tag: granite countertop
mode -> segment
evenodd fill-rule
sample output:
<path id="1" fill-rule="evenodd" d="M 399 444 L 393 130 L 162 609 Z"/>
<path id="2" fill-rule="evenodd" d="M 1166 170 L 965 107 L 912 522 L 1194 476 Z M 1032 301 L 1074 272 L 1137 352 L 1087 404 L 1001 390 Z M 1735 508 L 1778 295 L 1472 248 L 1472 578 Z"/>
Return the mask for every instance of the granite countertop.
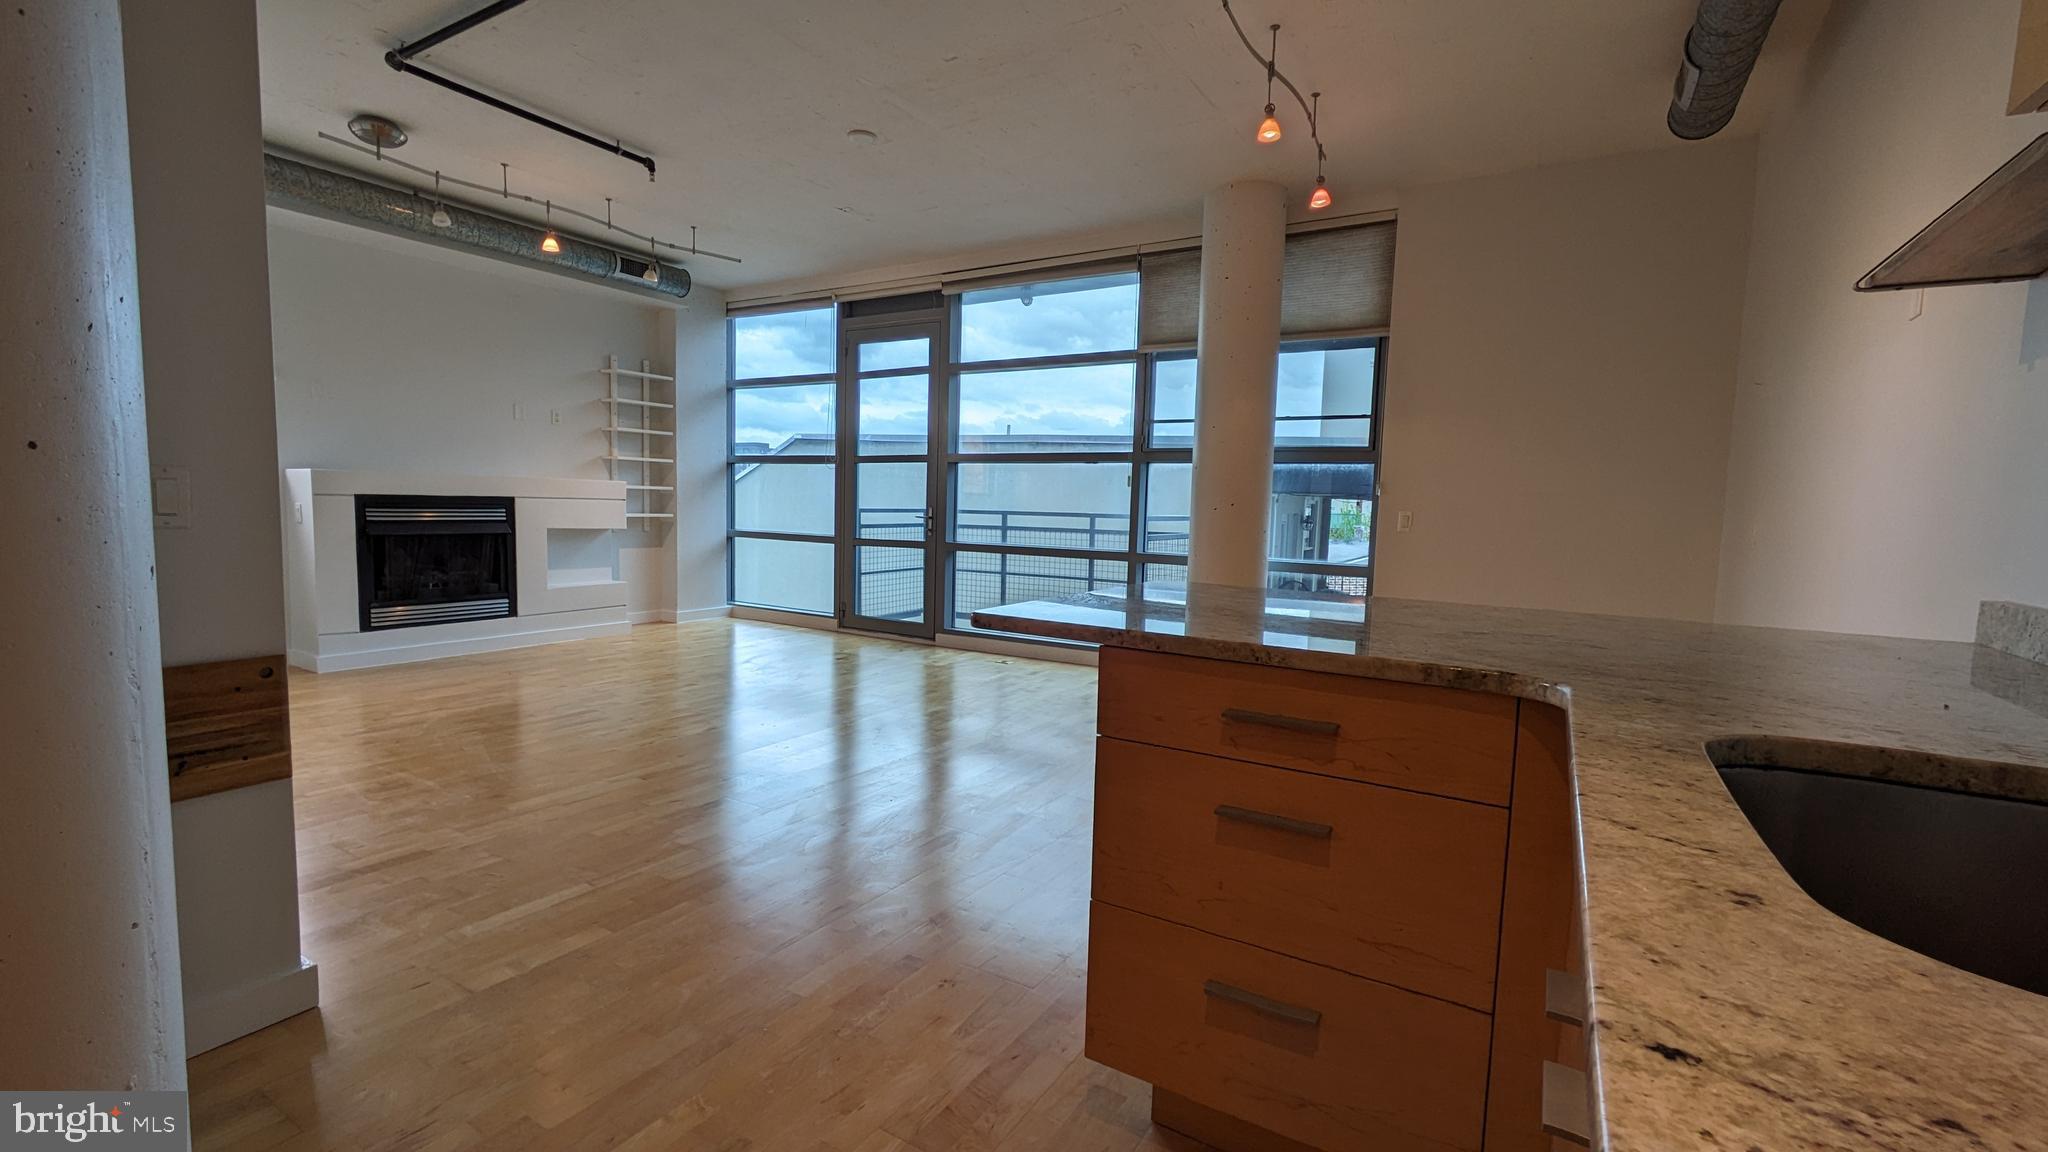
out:
<path id="1" fill-rule="evenodd" d="M 1899 750 L 1845 761 L 1841 769 L 1966 791 L 2048 800 L 2048 667 L 1978 645 L 1382 599 L 1355 599 L 1208 586 L 1149 586 L 1141 599 L 1118 592 L 1006 606 L 973 614 L 977 627 L 1160 651 L 1512 694 L 1569 709 L 1581 828 L 1595 1057 L 1607 1147 L 1614 1150 L 1943 1149 L 2048 1150 L 2048 998 L 1957 970 L 1868 933 L 1815 904 L 1782 870 L 1730 797 L 1703 748 L 1708 740 L 1740 736 L 1794 737 L 1827 768 L 1825 740 Z"/>

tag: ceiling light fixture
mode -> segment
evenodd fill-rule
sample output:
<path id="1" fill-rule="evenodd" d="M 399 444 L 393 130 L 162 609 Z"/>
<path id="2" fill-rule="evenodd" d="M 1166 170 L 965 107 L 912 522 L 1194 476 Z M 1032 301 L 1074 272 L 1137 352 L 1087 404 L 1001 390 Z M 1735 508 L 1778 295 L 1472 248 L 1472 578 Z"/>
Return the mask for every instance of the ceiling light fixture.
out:
<path id="1" fill-rule="evenodd" d="M 558 236 L 551 226 L 551 201 L 544 203 L 544 220 L 548 225 L 539 245 L 540 252 L 550 254 L 559 254 L 562 250 L 562 245 Z"/>
<path id="2" fill-rule="evenodd" d="M 1323 171 L 1324 151 L 1319 139 L 1316 141 L 1317 157 L 1316 185 L 1310 196 L 1307 207 L 1312 211 L 1319 211 L 1327 208 L 1333 203 L 1333 198 L 1327 187 Z M 1319 107 L 1320 92 L 1315 92 L 1311 94 L 1312 106 L 1312 124 Z"/>
<path id="3" fill-rule="evenodd" d="M 348 123 L 351 133 L 364 144 L 372 146 L 379 154 L 386 148 L 396 149 L 406 144 L 409 138 L 405 130 L 394 121 L 384 116 L 364 113 L 351 118 Z"/>
<path id="4" fill-rule="evenodd" d="M 644 282 L 650 285 L 659 285 L 661 278 L 661 267 L 653 238 L 650 235 L 650 261 L 641 278 Z"/>
<path id="5" fill-rule="evenodd" d="M 509 188 L 509 165 L 501 162 L 501 181 L 498 189 L 492 189 L 486 184 L 443 173 L 386 154 L 375 157 L 382 162 L 402 168 L 423 178 L 434 178 L 438 188 L 440 181 L 483 194 L 495 192 L 503 199 L 547 205 L 551 213 L 551 202 L 522 193 L 512 193 Z M 679 256 L 699 256 L 737 264 L 742 262 L 740 257 L 697 247 L 695 239 L 696 228 L 692 225 L 692 239 L 689 247 L 669 242 L 655 242 L 652 236 L 611 223 L 609 202 L 604 217 L 565 205 L 563 210 L 566 214 L 619 233 L 635 241 L 655 244 Z M 325 131 L 316 133 L 320 140 L 369 156 L 375 155 L 374 150 Z M 423 191 L 418 194 L 424 204 L 429 195 Z"/>
<path id="6" fill-rule="evenodd" d="M 1277 143 L 1283 135 L 1272 99 L 1272 85 L 1276 79 L 1294 98 L 1306 116 L 1311 138 L 1316 150 L 1317 177 L 1308 204 L 1310 211 L 1319 211 L 1330 206 L 1333 201 L 1323 171 L 1327 156 L 1320 139 L 1319 124 L 1319 92 L 1313 94 L 1313 104 L 1284 73 L 1279 72 L 1276 65 L 1278 24 L 1271 25 L 1272 46 L 1268 54 L 1261 54 L 1249 39 L 1231 7 L 1230 0 L 1220 0 L 1223 10 L 1244 47 L 1266 72 L 1268 101 L 1255 138 L 1262 144 Z"/>
<path id="7" fill-rule="evenodd" d="M 1256 140 L 1264 145 L 1278 142 L 1283 136 L 1282 128 L 1276 117 L 1276 108 L 1272 98 L 1272 87 L 1276 71 L 1277 49 L 1277 34 L 1281 26 L 1277 23 L 1270 25 L 1272 45 L 1267 61 L 1267 80 L 1264 118 L 1257 129 Z"/>
<path id="8" fill-rule="evenodd" d="M 435 208 L 431 217 L 432 224 L 438 228 L 446 228 L 451 226 L 452 220 L 440 198 L 440 188 L 441 180 L 440 173 L 435 171 Z"/>

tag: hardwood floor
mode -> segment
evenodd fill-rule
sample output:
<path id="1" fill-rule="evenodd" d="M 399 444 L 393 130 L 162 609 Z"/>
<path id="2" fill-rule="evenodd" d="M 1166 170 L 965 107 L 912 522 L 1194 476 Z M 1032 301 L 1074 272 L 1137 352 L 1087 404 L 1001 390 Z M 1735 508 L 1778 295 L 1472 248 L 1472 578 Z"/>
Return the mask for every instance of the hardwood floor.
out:
<path id="1" fill-rule="evenodd" d="M 321 965 L 323 1007 L 196 1058 L 190 1067 L 196 1148 L 207 1150 L 785 1149 L 854 1152 L 1194 1148 L 1148 1123 L 1148 1087 L 1081 1059 L 1095 673 L 1087 668 L 934 649 L 765 624 L 723 621 L 637 627 L 630 636 L 291 681 L 304 951 Z"/>

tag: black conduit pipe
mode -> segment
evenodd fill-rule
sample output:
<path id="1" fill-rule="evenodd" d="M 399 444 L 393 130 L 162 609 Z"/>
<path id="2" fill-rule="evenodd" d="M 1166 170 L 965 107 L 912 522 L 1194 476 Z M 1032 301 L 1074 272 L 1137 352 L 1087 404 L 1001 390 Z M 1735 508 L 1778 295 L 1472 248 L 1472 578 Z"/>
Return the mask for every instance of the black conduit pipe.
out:
<path id="1" fill-rule="evenodd" d="M 1683 56 L 1666 122 L 1672 134 L 1687 140 L 1705 139 L 1723 129 L 1732 119 L 1780 5 L 1780 0 L 1702 0 L 1684 44 Z"/>
<path id="2" fill-rule="evenodd" d="M 522 4 L 526 0 L 498 0 L 429 34 L 417 41 L 387 52 L 383 59 L 393 70 L 421 78 L 448 90 L 639 164 L 645 168 L 652 183 L 656 177 L 656 163 L 652 157 L 629 150 L 616 140 L 606 140 L 417 65 L 411 58 Z"/>

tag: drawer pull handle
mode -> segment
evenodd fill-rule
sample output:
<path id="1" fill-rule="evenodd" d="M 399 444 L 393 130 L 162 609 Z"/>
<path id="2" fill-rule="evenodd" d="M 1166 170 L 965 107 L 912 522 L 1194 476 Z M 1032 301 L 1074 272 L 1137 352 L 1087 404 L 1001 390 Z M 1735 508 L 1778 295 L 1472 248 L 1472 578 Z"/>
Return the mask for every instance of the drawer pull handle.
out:
<path id="1" fill-rule="evenodd" d="M 1333 834 L 1333 826 L 1225 804 L 1216 806 L 1213 813 L 1219 818 L 1267 827 L 1319 839 L 1330 839 Z"/>
<path id="2" fill-rule="evenodd" d="M 1223 721 L 1280 729 L 1305 734 L 1336 738 L 1340 731 L 1339 722 L 1307 719 L 1235 708 L 1226 708 L 1221 713 Z"/>
<path id="3" fill-rule="evenodd" d="M 1591 1146 L 1591 1127 L 1585 1075 L 1579 1070 L 1545 1060 L 1542 1065 L 1541 1127 L 1544 1132 L 1586 1147 Z"/>
<path id="4" fill-rule="evenodd" d="M 1240 1004 L 1262 1014 L 1278 1019 L 1311 1027 L 1319 1026 L 1321 1013 L 1317 1010 L 1284 1003 L 1217 980 L 1207 980 L 1202 987 L 1206 996 Z"/>
<path id="5" fill-rule="evenodd" d="M 1546 969 L 1546 1014 L 1549 1019 L 1576 1026 L 1584 1027 L 1587 1012 L 1587 996 L 1583 983 L 1572 974 L 1554 969 Z"/>

